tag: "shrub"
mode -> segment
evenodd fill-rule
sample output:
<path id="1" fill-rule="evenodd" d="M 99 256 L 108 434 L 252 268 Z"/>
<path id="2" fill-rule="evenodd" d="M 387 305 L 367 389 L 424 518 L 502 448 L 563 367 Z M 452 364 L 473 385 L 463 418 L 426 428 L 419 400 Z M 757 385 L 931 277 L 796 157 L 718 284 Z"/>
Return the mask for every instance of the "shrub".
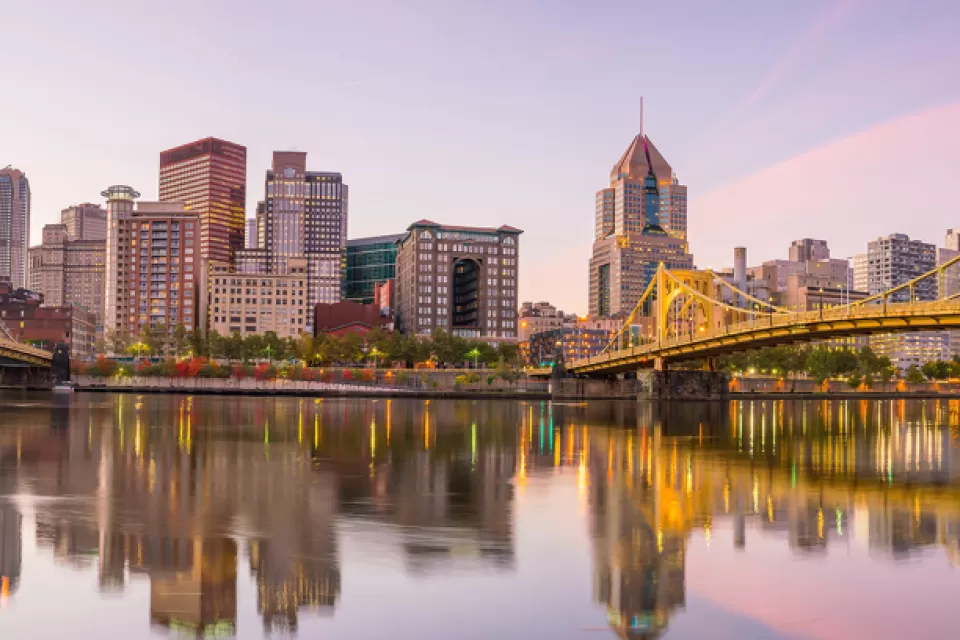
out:
<path id="1" fill-rule="evenodd" d="M 348 369 L 346 369 L 341 372 L 341 380 L 346 382 L 347 381 L 351 381 L 353 378 L 351 371 Z"/>

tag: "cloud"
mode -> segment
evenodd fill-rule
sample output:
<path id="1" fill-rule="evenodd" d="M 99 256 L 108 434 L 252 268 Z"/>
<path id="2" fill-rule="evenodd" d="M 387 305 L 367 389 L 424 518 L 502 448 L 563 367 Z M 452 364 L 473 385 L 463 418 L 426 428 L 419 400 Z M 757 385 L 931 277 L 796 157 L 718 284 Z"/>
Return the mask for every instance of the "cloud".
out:
<path id="1" fill-rule="evenodd" d="M 954 184 L 960 171 L 960 102 L 926 109 L 895 119 L 816 148 L 691 201 L 689 215 L 692 249 L 699 267 L 719 267 L 732 263 L 733 246 L 747 246 L 751 262 L 785 256 L 791 240 L 803 237 L 828 239 L 834 256 L 843 257 L 864 251 L 868 240 L 898 231 L 939 244 L 947 228 L 960 226 L 960 209 Z"/>

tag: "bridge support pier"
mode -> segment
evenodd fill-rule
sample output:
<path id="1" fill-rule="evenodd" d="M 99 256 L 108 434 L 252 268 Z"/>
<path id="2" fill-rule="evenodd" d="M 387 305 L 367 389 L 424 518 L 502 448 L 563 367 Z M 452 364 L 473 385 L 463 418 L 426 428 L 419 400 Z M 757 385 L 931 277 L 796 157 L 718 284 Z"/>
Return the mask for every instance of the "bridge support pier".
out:
<path id="1" fill-rule="evenodd" d="M 637 381 L 638 399 L 645 400 L 723 400 L 729 395 L 729 378 L 725 372 L 692 370 L 670 370 L 664 371 L 654 369 L 637 371 Z"/>

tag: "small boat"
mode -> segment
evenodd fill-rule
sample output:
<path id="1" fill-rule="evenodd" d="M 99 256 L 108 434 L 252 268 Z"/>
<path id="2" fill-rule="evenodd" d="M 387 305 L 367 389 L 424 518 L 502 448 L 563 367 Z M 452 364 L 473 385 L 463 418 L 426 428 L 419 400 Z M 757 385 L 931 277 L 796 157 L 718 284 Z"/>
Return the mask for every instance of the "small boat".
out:
<path id="1" fill-rule="evenodd" d="M 52 388 L 53 393 L 71 393 L 74 391 L 75 385 L 74 383 L 68 381 L 68 382 L 59 383 Z"/>

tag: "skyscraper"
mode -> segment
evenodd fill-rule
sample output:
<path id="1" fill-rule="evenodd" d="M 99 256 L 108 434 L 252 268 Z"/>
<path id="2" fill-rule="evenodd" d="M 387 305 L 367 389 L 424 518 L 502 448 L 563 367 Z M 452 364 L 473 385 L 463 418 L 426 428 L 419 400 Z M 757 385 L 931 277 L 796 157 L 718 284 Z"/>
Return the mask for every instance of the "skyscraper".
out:
<path id="1" fill-rule="evenodd" d="M 245 241 L 245 249 L 256 249 L 259 245 L 257 227 L 257 218 L 249 218 L 246 220 Z"/>
<path id="2" fill-rule="evenodd" d="M 16 287 L 25 287 L 27 280 L 27 250 L 29 246 L 31 198 L 29 182 L 25 174 L 8 166 L 0 171 L 0 280 L 8 280 Z"/>
<path id="3" fill-rule="evenodd" d="M 589 314 L 593 316 L 609 316 L 632 311 L 662 261 L 670 269 L 692 269 L 694 257 L 688 252 L 686 186 L 680 184 L 671 167 L 643 132 L 637 135 L 610 173 L 610 186 L 596 193 L 595 238 L 590 266 Z"/>
<path id="4" fill-rule="evenodd" d="M 72 241 L 81 240 L 104 241 L 106 237 L 106 212 L 99 204 L 83 203 L 66 208 L 61 211 L 61 223 L 66 226 L 67 239 Z"/>
<path id="5" fill-rule="evenodd" d="M 287 273 L 289 259 L 307 258 L 308 277 L 307 308 L 311 310 L 316 303 L 338 303 L 342 298 L 346 261 L 346 244 L 348 213 L 348 186 L 344 184 L 341 173 L 306 171 L 306 152 L 276 151 L 273 155 L 272 168 L 266 172 L 265 197 L 257 206 L 258 248 L 244 250 L 238 254 L 237 270 L 246 273 Z"/>
<path id="6" fill-rule="evenodd" d="M 184 202 L 187 210 L 198 215 L 200 220 L 200 252 L 202 258 L 220 261 L 233 261 L 235 252 L 244 248 L 246 191 L 246 147 L 213 137 L 193 142 L 162 152 L 160 158 L 160 200 Z"/>

